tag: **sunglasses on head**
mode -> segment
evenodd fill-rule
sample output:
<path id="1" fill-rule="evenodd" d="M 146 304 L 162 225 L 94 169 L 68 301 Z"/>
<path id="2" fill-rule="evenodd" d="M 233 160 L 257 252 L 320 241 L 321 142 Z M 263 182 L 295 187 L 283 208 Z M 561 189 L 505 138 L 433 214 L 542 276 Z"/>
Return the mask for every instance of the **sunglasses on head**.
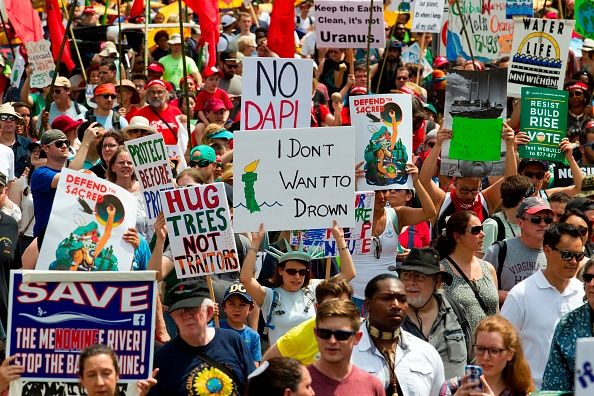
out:
<path id="1" fill-rule="evenodd" d="M 473 235 L 479 235 L 483 230 L 483 226 L 481 225 L 477 226 L 474 226 L 470 228 L 469 233 Z"/>
<path id="2" fill-rule="evenodd" d="M 68 140 L 64 139 L 65 140 L 57 140 L 52 143 L 56 146 L 54 147 L 60 148 L 64 146 L 62 145 L 66 145 L 68 148 L 70 144 Z"/>
<path id="3" fill-rule="evenodd" d="M 292 276 L 299 274 L 299 276 L 304 276 L 310 271 L 307 269 L 298 269 L 290 268 L 286 269 L 285 267 L 284 271 L 288 274 Z"/>
<path id="4" fill-rule="evenodd" d="M 544 178 L 545 174 L 541 171 L 539 172 L 535 172 L 525 171 L 523 175 L 529 178 L 535 178 L 539 180 L 545 179 Z"/>
<path id="5" fill-rule="evenodd" d="M 116 95 L 112 94 L 101 94 L 103 95 L 99 95 L 104 99 L 110 99 L 114 100 L 118 97 Z"/>
<path id="6" fill-rule="evenodd" d="M 583 279 L 585 283 L 590 283 L 594 278 L 594 274 L 584 273 L 582 276 Z"/>
<path id="7" fill-rule="evenodd" d="M 329 340 L 333 336 L 338 341 L 346 341 L 357 333 L 353 331 L 339 330 L 334 330 L 319 328 L 315 328 L 315 332 L 318 337 L 325 340 Z"/>
<path id="8" fill-rule="evenodd" d="M 585 253 L 583 252 L 575 252 L 564 250 L 560 250 L 556 248 L 553 248 L 553 250 L 559 251 L 561 259 L 568 262 L 575 258 L 577 262 L 579 262 L 585 257 Z"/>
<path id="9" fill-rule="evenodd" d="M 196 167 L 197 166 L 201 168 L 204 168 L 211 164 L 211 162 L 205 159 L 202 159 L 198 161 L 190 160 L 189 164 L 191 168 L 192 167 Z"/>
<path id="10" fill-rule="evenodd" d="M 534 216 L 532 217 L 524 220 L 528 220 L 532 223 L 536 225 L 542 224 L 541 223 L 543 220 L 546 225 L 552 224 L 554 220 L 554 218 L 550 216 Z"/>
<path id="11" fill-rule="evenodd" d="M 0 121 L 16 121 L 17 119 L 18 118 L 14 116 L 9 114 L 1 114 L 0 117 Z"/>

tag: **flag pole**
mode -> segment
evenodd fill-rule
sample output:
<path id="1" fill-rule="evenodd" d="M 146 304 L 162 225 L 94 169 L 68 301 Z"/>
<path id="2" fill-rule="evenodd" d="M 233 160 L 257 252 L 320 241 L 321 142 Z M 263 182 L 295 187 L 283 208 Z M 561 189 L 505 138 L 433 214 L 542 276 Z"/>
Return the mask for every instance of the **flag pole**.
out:
<path id="1" fill-rule="evenodd" d="M 144 67 L 145 72 L 148 65 L 148 52 L 149 54 L 148 45 L 149 45 L 148 38 L 148 27 L 150 15 L 150 0 L 145 0 L 145 28 L 144 33 L 145 31 L 144 39 L 145 37 L 144 54 L 144 62 L 145 68 Z"/>
<path id="2" fill-rule="evenodd" d="M 366 69 L 368 78 L 367 79 L 367 89 L 368 93 L 370 92 L 371 84 L 371 79 L 369 78 L 370 74 L 370 60 L 371 56 L 370 52 L 371 48 L 371 36 L 372 24 L 373 12 L 374 0 L 370 0 L 370 12 L 368 29 L 367 36 L 367 43 L 366 52 L 367 50 Z"/>
<path id="3" fill-rule="evenodd" d="M 187 77 L 187 70 L 185 50 L 185 44 L 183 23 L 182 12 L 182 4 L 181 0 L 178 0 L 178 10 L 180 16 L 179 21 L 180 29 L 181 45 L 182 57 L 183 79 L 184 84 L 183 93 L 185 98 L 186 110 L 186 125 L 188 136 L 191 134 L 190 123 L 190 111 L 188 90 Z"/>
<path id="4" fill-rule="evenodd" d="M 124 59 L 123 50 L 122 36 L 121 23 L 121 7 L 120 0 L 117 0 L 117 3 L 116 3 L 118 15 L 117 14 L 118 22 L 118 41 L 119 63 L 118 69 L 119 74 L 120 96 L 119 108 L 123 108 L 123 88 L 122 84 L 123 72 L 126 69 L 123 63 Z"/>
<path id="5" fill-rule="evenodd" d="M 457 8 L 457 10 L 462 22 L 462 31 L 465 37 L 468 44 L 470 54 L 473 65 L 474 70 L 477 71 L 477 67 L 476 65 L 472 47 L 465 24 L 465 21 L 459 5 L 459 0 L 455 0 L 455 4 Z M 470 26 L 472 27 L 471 23 Z"/>

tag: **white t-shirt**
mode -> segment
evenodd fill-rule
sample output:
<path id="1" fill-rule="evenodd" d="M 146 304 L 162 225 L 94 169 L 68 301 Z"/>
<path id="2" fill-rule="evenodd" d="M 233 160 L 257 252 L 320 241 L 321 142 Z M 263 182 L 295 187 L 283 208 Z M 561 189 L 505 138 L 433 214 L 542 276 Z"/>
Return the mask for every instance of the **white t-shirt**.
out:
<path id="1" fill-rule="evenodd" d="M 275 329 L 269 328 L 268 333 L 271 346 L 284 334 L 294 327 L 306 320 L 315 316 L 315 288 L 324 280 L 318 279 L 311 279 L 308 286 L 296 292 L 289 292 L 280 287 L 273 289 L 265 287 L 266 296 L 261 307 L 263 319 L 267 320 L 270 312 L 274 297 L 274 289 L 278 293 L 278 299 L 270 317 L 270 323 Z"/>
<path id="2" fill-rule="evenodd" d="M 3 144 L 0 144 L 0 171 L 7 177 L 7 181 L 13 180 L 15 176 L 14 171 L 14 167 L 15 163 L 14 154 L 11 148 Z"/>
<path id="3" fill-rule="evenodd" d="M 315 53 L 316 43 L 316 31 L 311 31 L 313 32 L 309 32 L 303 36 L 302 41 L 301 55 L 304 56 L 310 55 L 309 56 L 313 57 Z"/>

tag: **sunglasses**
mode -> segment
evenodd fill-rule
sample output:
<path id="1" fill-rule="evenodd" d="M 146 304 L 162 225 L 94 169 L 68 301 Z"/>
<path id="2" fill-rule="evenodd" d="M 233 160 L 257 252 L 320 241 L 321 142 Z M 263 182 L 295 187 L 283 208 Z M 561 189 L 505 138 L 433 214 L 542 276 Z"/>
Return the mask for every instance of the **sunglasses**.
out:
<path id="1" fill-rule="evenodd" d="M 528 219 L 524 218 L 524 220 L 528 220 L 532 223 L 536 225 L 542 224 L 541 223 L 543 220 L 545 224 L 548 225 L 552 224 L 554 220 L 554 218 L 550 216 L 534 216 Z"/>
<path id="2" fill-rule="evenodd" d="M 304 276 L 310 271 L 307 269 L 300 269 L 298 270 L 293 268 L 289 268 L 287 269 L 283 269 L 288 275 L 293 276 L 299 274 L 299 276 Z"/>
<path id="3" fill-rule="evenodd" d="M 539 180 L 545 179 L 544 178 L 545 175 L 544 172 L 532 172 L 526 171 L 525 173 L 524 171 L 524 176 L 528 177 L 529 178 L 535 178 Z"/>
<path id="4" fill-rule="evenodd" d="M 560 250 L 556 248 L 552 248 L 554 249 L 552 250 L 559 251 L 561 259 L 568 262 L 575 258 L 577 262 L 579 262 L 585 257 L 585 253 L 583 252 L 575 252 L 564 250 Z"/>
<path id="5" fill-rule="evenodd" d="M 315 332 L 318 337 L 325 340 L 329 340 L 333 335 L 336 341 L 346 341 L 357 333 L 353 331 L 339 330 L 334 330 L 319 328 L 315 328 Z"/>
<path id="6" fill-rule="evenodd" d="M 458 190 L 462 195 L 471 194 L 475 195 L 478 194 L 481 190 L 481 188 L 469 189 L 465 187 L 459 187 Z"/>
<path id="7" fill-rule="evenodd" d="M 582 276 L 583 279 L 585 283 L 590 283 L 594 278 L 594 274 L 584 273 Z"/>
<path id="8" fill-rule="evenodd" d="M 58 148 L 62 148 L 64 144 L 65 145 L 67 146 L 65 147 L 69 147 L 70 145 L 70 144 L 68 140 L 57 140 L 52 143 Z"/>
<path id="9" fill-rule="evenodd" d="M 382 251 L 382 247 L 381 240 L 379 237 L 373 237 L 374 251 L 374 255 L 376 259 L 380 259 Z"/>
<path id="10" fill-rule="evenodd" d="M 52 93 L 57 95 L 61 94 L 63 90 L 59 89 L 54 89 Z"/>
<path id="11" fill-rule="evenodd" d="M 118 97 L 116 95 L 110 94 L 101 94 L 103 95 L 99 95 L 104 99 L 110 99 L 114 100 Z"/>
<path id="12" fill-rule="evenodd" d="M 587 235 L 589 230 L 588 229 L 587 227 L 579 226 L 578 229 L 579 233 L 582 237 Z"/>
<path id="13" fill-rule="evenodd" d="M 483 230 L 483 226 L 481 225 L 477 226 L 474 226 L 470 228 L 469 233 L 472 235 L 479 235 Z"/>
<path id="14" fill-rule="evenodd" d="M 204 168 L 211 164 L 211 163 L 209 160 L 203 159 L 198 161 L 190 160 L 189 163 L 190 167 L 194 167 L 198 166 L 200 168 Z"/>
<path id="15" fill-rule="evenodd" d="M 583 92 L 581 91 L 570 91 L 569 93 L 569 97 L 571 97 L 575 96 L 579 97 L 583 96 Z"/>
<path id="16" fill-rule="evenodd" d="M 16 121 L 17 119 L 18 118 L 12 115 L 6 114 L 1 114 L 0 117 L 0 121 Z"/>

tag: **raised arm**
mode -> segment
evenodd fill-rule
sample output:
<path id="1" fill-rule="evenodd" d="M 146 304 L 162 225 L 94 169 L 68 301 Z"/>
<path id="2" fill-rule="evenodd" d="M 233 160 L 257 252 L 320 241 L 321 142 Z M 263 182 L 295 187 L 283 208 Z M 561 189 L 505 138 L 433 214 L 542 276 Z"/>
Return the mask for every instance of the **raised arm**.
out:
<path id="1" fill-rule="evenodd" d="M 421 203 L 421 208 L 413 208 L 405 206 L 402 206 L 395 208 L 398 218 L 398 233 L 405 226 L 418 224 L 424 221 L 426 221 L 436 216 L 437 212 L 435 205 L 433 201 L 419 180 L 418 169 L 413 163 L 406 163 L 406 173 L 412 178 L 414 187 L 417 195 Z"/>
<path id="2" fill-rule="evenodd" d="M 336 241 L 336 245 L 339 252 L 341 263 L 340 273 L 334 276 L 339 279 L 343 279 L 349 282 L 355 277 L 356 273 L 350 252 L 344 237 L 344 233 L 342 228 L 338 227 L 337 223 L 334 219 L 333 224 L 333 228 L 330 230 L 333 236 Z"/>
<path id="3" fill-rule="evenodd" d="M 156 239 L 148 265 L 146 269 L 156 271 L 157 275 L 157 281 L 160 281 L 167 276 L 174 266 L 172 260 L 168 257 L 163 255 L 165 241 L 167 234 L 166 224 L 163 212 L 161 212 L 157 217 L 154 224 L 155 234 Z"/>
<path id="4" fill-rule="evenodd" d="M 565 187 L 560 187 L 546 190 L 546 193 L 550 195 L 556 192 L 562 192 L 566 193 L 571 197 L 573 197 L 581 191 L 584 176 L 582 172 L 573 155 L 573 150 L 567 138 L 564 138 L 559 145 L 561 150 L 564 154 L 567 161 L 570 167 L 574 181 L 574 185 Z"/>
<path id="5" fill-rule="evenodd" d="M 438 131 L 435 145 L 423 163 L 419 176 L 420 183 L 424 186 L 438 211 L 444 199 L 445 199 L 446 193 L 433 182 L 432 177 L 437 167 L 438 158 L 440 154 L 444 140 L 452 138 L 452 131 L 443 128 Z"/>
<path id="6" fill-rule="evenodd" d="M 263 304 L 266 293 L 264 288 L 257 280 L 255 276 L 255 269 L 257 254 L 265 233 L 263 224 L 261 224 L 258 232 L 252 234 L 252 243 L 248 250 L 247 254 L 240 272 L 240 281 L 244 286 L 249 295 L 253 298 L 254 302 L 260 306 Z"/>
<path id="7" fill-rule="evenodd" d="M 505 178 L 517 174 L 517 166 L 515 150 L 514 132 L 513 129 L 506 124 L 503 125 L 502 137 L 505 141 L 506 149 L 506 155 L 504 177 L 503 177 L 483 191 L 483 195 L 487 202 L 489 210 L 492 212 L 501 205 L 501 199 L 500 188 Z"/>

